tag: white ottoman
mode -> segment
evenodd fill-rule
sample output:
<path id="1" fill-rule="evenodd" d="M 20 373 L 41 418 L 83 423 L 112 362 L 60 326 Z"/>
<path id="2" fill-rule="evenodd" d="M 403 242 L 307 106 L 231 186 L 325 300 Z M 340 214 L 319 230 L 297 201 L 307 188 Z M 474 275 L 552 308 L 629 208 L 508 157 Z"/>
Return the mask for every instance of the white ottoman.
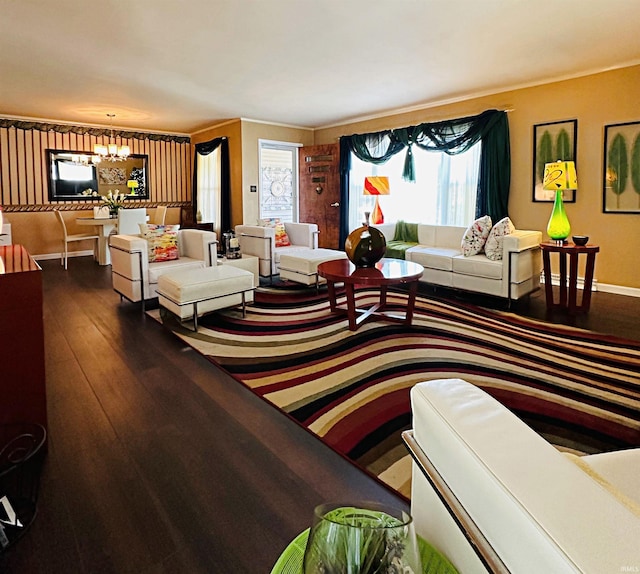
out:
<path id="1" fill-rule="evenodd" d="M 317 249 L 299 249 L 294 252 L 287 254 L 283 253 L 280 257 L 280 278 L 286 279 L 307 285 L 311 285 L 315 284 L 317 289 L 320 282 L 325 282 L 325 279 L 319 277 L 317 271 L 318 264 L 328 261 L 347 258 L 346 253 L 331 249 L 319 248 Z"/>
<path id="2" fill-rule="evenodd" d="M 249 271 L 226 265 L 218 265 L 210 267 L 178 271 L 161 275 L 158 279 L 157 293 L 160 305 L 175 314 L 181 319 L 193 318 L 194 330 L 197 331 L 197 317 L 214 310 L 241 305 L 245 317 L 245 304 L 254 300 L 254 275 Z"/>

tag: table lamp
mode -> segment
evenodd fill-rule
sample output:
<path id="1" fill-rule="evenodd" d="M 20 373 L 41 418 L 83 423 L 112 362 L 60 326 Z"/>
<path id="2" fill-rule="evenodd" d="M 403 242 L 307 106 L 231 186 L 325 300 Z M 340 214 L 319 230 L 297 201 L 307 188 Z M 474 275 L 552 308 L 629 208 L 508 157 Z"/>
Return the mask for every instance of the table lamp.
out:
<path id="1" fill-rule="evenodd" d="M 553 210 L 547 226 L 547 233 L 550 238 L 558 243 L 563 243 L 569 235 L 571 231 L 570 224 L 564 208 L 562 196 L 564 190 L 577 190 L 577 177 L 575 165 L 574 161 L 563 161 L 559 160 L 556 162 L 545 164 L 543 180 L 543 190 L 555 191 L 555 198 Z"/>
<path id="2" fill-rule="evenodd" d="M 378 196 L 390 194 L 389 181 L 388 177 L 384 176 L 367 176 L 365 178 L 363 195 L 375 195 L 375 204 L 373 212 L 371 214 L 371 222 L 375 224 L 380 224 L 384 223 L 384 217 L 379 205 Z"/>
<path id="3" fill-rule="evenodd" d="M 135 195 L 135 191 L 138 187 L 138 182 L 135 180 L 128 180 L 127 182 L 127 186 L 130 190 L 130 195 Z"/>

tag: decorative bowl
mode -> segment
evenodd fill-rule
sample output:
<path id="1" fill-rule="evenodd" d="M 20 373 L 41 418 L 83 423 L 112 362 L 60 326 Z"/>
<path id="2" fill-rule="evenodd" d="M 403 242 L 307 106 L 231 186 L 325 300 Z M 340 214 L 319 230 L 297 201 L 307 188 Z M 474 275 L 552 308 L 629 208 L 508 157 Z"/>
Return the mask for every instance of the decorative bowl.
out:
<path id="1" fill-rule="evenodd" d="M 588 243 L 589 237 L 590 236 L 575 235 L 571 237 L 573 238 L 572 239 L 575 244 L 579 246 L 584 246 Z"/>

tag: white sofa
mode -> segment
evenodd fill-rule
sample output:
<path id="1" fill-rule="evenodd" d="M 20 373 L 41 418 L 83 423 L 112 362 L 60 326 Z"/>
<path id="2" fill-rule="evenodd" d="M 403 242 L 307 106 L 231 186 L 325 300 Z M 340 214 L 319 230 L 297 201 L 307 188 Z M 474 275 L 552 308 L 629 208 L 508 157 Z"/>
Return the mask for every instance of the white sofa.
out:
<path id="1" fill-rule="evenodd" d="M 541 268 L 541 259 L 539 245 L 542 240 L 542 233 L 538 231 L 518 230 L 503 238 L 503 260 L 491 261 L 483 253 L 467 257 L 462 254 L 461 244 L 466 228 L 462 227 L 418 224 L 418 246 L 410 247 L 406 252 L 406 259 L 420 264 L 426 269 L 420 280 L 425 283 L 480 293 L 505 298 L 509 300 L 518 299 L 538 288 Z M 387 242 L 393 240 L 395 232 L 395 223 L 374 226 L 384 234 Z"/>
<path id="2" fill-rule="evenodd" d="M 241 252 L 246 254 L 255 256 L 259 258 L 260 275 L 266 278 L 279 273 L 280 256 L 284 253 L 291 253 L 301 249 L 315 249 L 318 245 L 318 228 L 316 224 L 284 222 L 285 230 L 292 245 L 284 247 L 276 247 L 275 240 L 275 228 L 249 225 L 237 225 L 234 233 L 239 240 Z"/>
<path id="3" fill-rule="evenodd" d="M 484 391 L 461 379 L 441 379 L 418 384 L 411 391 L 414 430 L 403 435 L 414 455 L 412 486 L 412 510 L 417 532 L 447 556 L 462 574 L 509 572 L 513 574 L 568 573 L 604 574 L 640 571 L 640 472 L 640 449 L 571 458 L 555 448 Z"/>
<path id="4" fill-rule="evenodd" d="M 114 290 L 127 299 L 133 302 L 142 301 L 142 308 L 144 312 L 145 300 L 157 297 L 156 291 L 158 282 L 158 277 L 166 273 L 182 270 L 201 268 L 217 264 L 217 236 L 215 232 L 192 229 L 178 230 L 178 242 L 179 258 L 175 260 L 149 263 L 148 257 L 148 242 L 139 235 L 111 235 L 110 240 L 110 250 L 112 270 L 112 283 Z"/>

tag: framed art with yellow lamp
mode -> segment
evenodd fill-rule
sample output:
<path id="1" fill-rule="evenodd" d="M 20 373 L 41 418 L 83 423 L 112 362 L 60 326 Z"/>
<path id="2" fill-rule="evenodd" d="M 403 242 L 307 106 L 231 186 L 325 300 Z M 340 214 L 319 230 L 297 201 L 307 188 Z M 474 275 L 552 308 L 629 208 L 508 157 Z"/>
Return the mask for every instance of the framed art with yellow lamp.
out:
<path id="1" fill-rule="evenodd" d="M 543 181 L 546 164 L 556 161 L 575 161 L 577 154 L 577 120 L 566 120 L 562 121 L 539 124 L 533 126 L 533 191 L 532 198 L 533 202 L 555 202 L 555 190 L 547 190 L 543 185 Z M 574 203 L 576 199 L 576 190 L 564 190 L 562 200 L 566 203 Z"/>

